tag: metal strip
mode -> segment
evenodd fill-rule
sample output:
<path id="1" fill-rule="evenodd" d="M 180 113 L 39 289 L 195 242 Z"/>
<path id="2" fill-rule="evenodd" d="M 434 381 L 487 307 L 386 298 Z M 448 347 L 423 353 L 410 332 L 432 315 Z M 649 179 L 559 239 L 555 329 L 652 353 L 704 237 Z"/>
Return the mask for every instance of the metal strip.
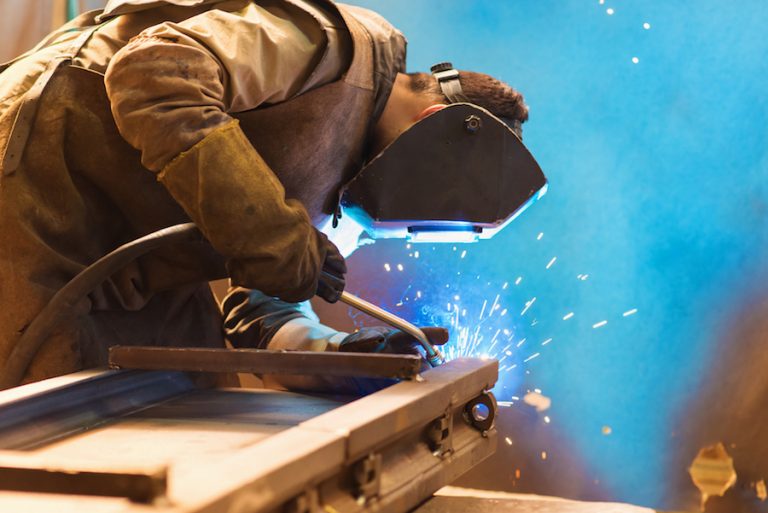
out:
<path id="1" fill-rule="evenodd" d="M 413 355 L 401 355 L 297 351 L 273 351 L 250 349 L 163 348 L 131 346 L 115 346 L 110 349 L 109 359 L 111 367 L 118 368 L 207 372 L 301 375 L 389 378 L 412 379 L 420 373 L 421 357 Z"/>
<path id="2" fill-rule="evenodd" d="M 125 497 L 135 502 L 148 503 L 159 497 L 165 495 L 167 487 L 167 470 L 163 469 L 153 473 L 96 471 L 87 471 L 72 469 L 54 469 L 0 465 L 0 490 L 27 492 L 98 496 Z"/>

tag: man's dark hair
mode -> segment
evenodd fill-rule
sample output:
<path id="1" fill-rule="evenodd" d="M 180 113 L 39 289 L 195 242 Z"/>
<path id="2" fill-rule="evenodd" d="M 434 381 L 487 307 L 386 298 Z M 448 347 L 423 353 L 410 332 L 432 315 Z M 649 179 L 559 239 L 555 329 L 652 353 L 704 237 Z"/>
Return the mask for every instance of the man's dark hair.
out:
<path id="1" fill-rule="evenodd" d="M 470 102 L 486 109 L 498 117 L 525 122 L 528 118 L 528 108 L 524 102 L 523 96 L 509 85 L 497 79 L 485 74 L 468 71 L 459 71 L 459 79 L 464 94 Z M 411 89 L 415 92 L 433 95 L 436 102 L 441 103 L 447 102 L 434 76 L 428 73 L 420 72 L 416 73 L 409 73 Z"/>

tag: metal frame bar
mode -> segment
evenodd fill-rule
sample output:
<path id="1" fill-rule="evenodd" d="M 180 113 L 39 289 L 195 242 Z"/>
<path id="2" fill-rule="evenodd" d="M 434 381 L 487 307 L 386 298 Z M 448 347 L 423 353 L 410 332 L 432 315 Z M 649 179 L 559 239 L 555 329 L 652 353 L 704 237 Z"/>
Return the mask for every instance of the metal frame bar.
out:
<path id="1" fill-rule="evenodd" d="M 109 357 L 110 367 L 119 368 L 155 370 L 197 371 L 227 373 L 239 373 L 365 377 L 411 379 L 416 377 L 420 371 L 422 358 L 415 355 L 401 355 L 298 351 L 275 351 L 248 349 L 165 348 L 129 346 L 117 346 L 110 348 Z"/>
<path id="2" fill-rule="evenodd" d="M 0 405 L 0 449 L 26 450 L 110 421 L 119 416 L 195 388 L 196 386 L 188 375 L 178 372 L 105 371 L 94 376 L 26 397 L 13 394 L 14 390 L 3 392 L 16 397 Z M 89 419 L 85 426 L 84 419 Z"/>

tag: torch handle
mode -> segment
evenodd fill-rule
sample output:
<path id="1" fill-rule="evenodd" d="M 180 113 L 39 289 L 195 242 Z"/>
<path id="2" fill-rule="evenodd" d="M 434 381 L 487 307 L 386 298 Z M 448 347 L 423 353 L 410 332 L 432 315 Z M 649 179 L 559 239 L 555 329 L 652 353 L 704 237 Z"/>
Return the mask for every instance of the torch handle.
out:
<path id="1" fill-rule="evenodd" d="M 383 309 L 348 292 L 345 291 L 341 293 L 340 300 L 348 305 L 353 307 L 369 315 L 413 336 L 423 347 L 426 353 L 428 363 L 433 367 L 437 367 L 445 362 L 444 358 L 440 352 L 429 340 L 422 330 L 405 320 Z"/>

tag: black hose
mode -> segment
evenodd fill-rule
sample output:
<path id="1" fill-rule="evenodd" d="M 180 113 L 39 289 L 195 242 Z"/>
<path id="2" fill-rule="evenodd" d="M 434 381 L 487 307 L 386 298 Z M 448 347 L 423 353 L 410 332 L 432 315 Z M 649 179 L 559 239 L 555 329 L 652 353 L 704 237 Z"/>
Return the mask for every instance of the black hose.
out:
<path id="1" fill-rule="evenodd" d="M 168 244 L 204 240 L 202 235 L 194 223 L 185 223 L 162 229 L 125 244 L 112 251 L 84 269 L 56 293 L 26 329 L 13 349 L 0 376 L 0 390 L 18 385 L 22 380 L 30 364 L 55 327 L 72 317 L 76 305 L 108 278 L 134 260 L 154 249 Z"/>

